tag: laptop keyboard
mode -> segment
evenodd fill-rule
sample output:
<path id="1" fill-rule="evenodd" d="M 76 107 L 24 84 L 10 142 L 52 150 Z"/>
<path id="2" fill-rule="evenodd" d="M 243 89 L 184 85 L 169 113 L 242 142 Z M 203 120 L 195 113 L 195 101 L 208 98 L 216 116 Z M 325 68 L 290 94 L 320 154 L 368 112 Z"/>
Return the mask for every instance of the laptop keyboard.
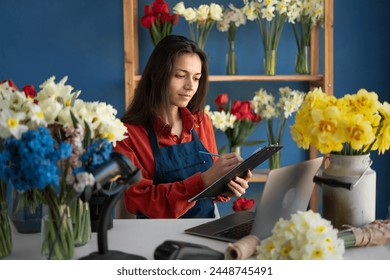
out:
<path id="1" fill-rule="evenodd" d="M 219 232 L 214 235 L 219 236 L 233 239 L 237 240 L 242 238 L 250 234 L 252 226 L 253 226 L 254 220 L 250 220 L 246 222 L 227 229 Z"/>

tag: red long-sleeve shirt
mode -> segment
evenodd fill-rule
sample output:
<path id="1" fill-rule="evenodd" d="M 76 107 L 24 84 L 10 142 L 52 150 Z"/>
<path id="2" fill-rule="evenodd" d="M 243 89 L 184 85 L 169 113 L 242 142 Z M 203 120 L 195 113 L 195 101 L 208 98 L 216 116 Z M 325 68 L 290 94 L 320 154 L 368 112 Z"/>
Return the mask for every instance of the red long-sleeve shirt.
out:
<path id="1" fill-rule="evenodd" d="M 205 185 L 199 172 L 182 181 L 153 185 L 153 179 L 155 170 L 155 163 L 153 153 L 147 131 L 144 126 L 130 124 L 126 124 L 129 137 L 116 144 L 115 150 L 125 155 L 132 161 L 134 165 L 142 170 L 142 177 L 141 181 L 131 186 L 125 193 L 125 201 L 127 210 L 134 214 L 139 214 L 139 211 L 149 218 L 177 218 L 182 215 L 195 204 L 195 202 L 189 203 L 188 199 L 194 196 L 204 189 Z M 154 124 L 154 130 L 156 134 L 160 148 L 164 147 L 192 141 L 191 129 L 194 129 L 205 148 L 211 153 L 217 153 L 217 148 L 212 124 L 209 118 L 205 113 L 203 117 L 198 114 L 192 115 L 190 111 L 186 108 L 180 108 L 183 125 L 181 139 L 175 135 L 171 134 L 170 126 L 158 118 Z M 227 201 L 228 197 L 220 196 L 216 201 Z"/>

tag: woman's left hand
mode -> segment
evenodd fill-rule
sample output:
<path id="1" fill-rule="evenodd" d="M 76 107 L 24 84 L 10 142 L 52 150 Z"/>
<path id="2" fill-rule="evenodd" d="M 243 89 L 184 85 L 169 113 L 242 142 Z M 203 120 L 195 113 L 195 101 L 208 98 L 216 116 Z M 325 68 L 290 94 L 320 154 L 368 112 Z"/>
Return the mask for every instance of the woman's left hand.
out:
<path id="1" fill-rule="evenodd" d="M 230 190 L 228 191 L 223 194 L 229 197 L 236 196 L 234 197 L 239 197 L 245 193 L 249 186 L 248 183 L 249 178 L 253 177 L 252 176 L 252 174 L 250 170 L 248 170 L 245 175 L 244 177 L 239 177 L 237 176 L 227 184 Z"/>

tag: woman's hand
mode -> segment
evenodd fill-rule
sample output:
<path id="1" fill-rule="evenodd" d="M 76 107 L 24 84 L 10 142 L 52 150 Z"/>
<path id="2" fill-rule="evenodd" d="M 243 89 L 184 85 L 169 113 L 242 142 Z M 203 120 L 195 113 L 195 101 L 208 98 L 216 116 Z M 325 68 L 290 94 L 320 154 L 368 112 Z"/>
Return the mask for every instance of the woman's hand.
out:
<path id="1" fill-rule="evenodd" d="M 250 170 L 248 170 L 243 178 L 237 176 L 232 180 L 228 183 L 228 186 L 230 190 L 231 191 L 225 192 L 222 194 L 229 197 L 236 196 L 234 197 L 239 197 L 245 193 L 249 186 L 248 183 L 249 178 L 253 177 L 252 176 L 252 174 Z"/>
<path id="2" fill-rule="evenodd" d="M 243 161 L 243 159 L 235 153 L 228 153 L 220 156 L 218 160 L 206 171 L 202 173 L 202 178 L 204 182 L 206 187 L 207 187 L 238 165 Z"/>
<path id="3" fill-rule="evenodd" d="M 208 186 L 224 175 L 243 161 L 243 159 L 235 153 L 229 153 L 227 154 L 223 154 L 214 164 L 211 168 L 206 171 L 202 173 L 202 179 L 204 180 L 206 187 Z M 228 182 L 228 186 L 230 190 L 222 194 L 223 195 L 230 197 L 234 196 L 239 197 L 244 194 L 246 190 L 249 186 L 247 181 L 252 177 L 252 173 L 249 169 L 242 178 L 237 176 L 232 180 Z"/>

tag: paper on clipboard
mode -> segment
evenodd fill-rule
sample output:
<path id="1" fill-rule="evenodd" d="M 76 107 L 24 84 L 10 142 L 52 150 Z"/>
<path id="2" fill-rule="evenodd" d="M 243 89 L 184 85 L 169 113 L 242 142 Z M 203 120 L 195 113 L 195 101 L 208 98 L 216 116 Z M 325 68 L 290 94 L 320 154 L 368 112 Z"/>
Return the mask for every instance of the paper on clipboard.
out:
<path id="1" fill-rule="evenodd" d="M 202 198 L 213 198 L 230 189 L 226 184 L 237 176 L 241 176 L 248 170 L 252 170 L 269 158 L 283 147 L 279 145 L 270 145 L 268 146 L 262 147 L 255 151 L 255 152 L 239 165 L 234 168 L 223 176 L 217 180 L 208 187 L 198 194 L 190 199 L 189 198 L 189 202 L 192 202 Z"/>

